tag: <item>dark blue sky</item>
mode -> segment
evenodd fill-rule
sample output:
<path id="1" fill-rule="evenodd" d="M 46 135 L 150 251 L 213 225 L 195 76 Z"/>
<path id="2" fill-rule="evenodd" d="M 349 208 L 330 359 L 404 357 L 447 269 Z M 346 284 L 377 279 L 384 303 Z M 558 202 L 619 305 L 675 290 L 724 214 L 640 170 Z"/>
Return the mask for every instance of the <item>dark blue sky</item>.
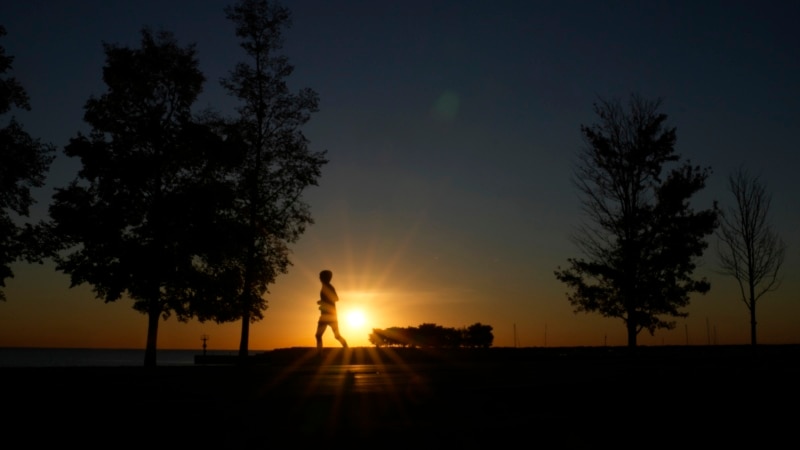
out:
<path id="1" fill-rule="evenodd" d="M 773 219 L 788 246 L 784 285 L 763 308 L 763 341 L 800 341 L 797 274 L 800 270 L 800 187 L 797 125 L 800 121 L 800 2 L 669 1 L 403 1 L 289 1 L 294 23 L 285 36 L 285 51 L 296 68 L 291 86 L 312 88 L 320 94 L 320 111 L 305 130 L 313 148 L 330 152 L 320 185 L 307 195 L 316 222 L 295 247 L 295 269 L 276 284 L 263 327 L 263 346 L 304 345 L 305 330 L 294 333 L 281 327 L 305 319 L 305 313 L 288 305 L 315 294 L 316 273 L 324 266 L 333 269 L 341 291 L 371 292 L 373 327 L 406 326 L 428 321 L 455 327 L 480 321 L 495 326 L 498 345 L 511 345 L 514 322 L 527 345 L 541 345 L 545 324 L 551 333 L 550 344 L 595 345 L 603 336 L 624 342 L 624 328 L 619 322 L 572 314 L 553 270 L 578 253 L 568 237 L 582 219 L 577 194 L 570 181 L 572 161 L 582 145 L 580 125 L 594 122 L 592 103 L 599 98 L 626 97 L 632 93 L 663 98 L 663 110 L 677 129 L 677 153 L 715 171 L 696 206 L 731 203 L 725 188 L 726 176 L 741 164 L 762 178 L 773 195 Z M 240 57 L 232 26 L 222 11 L 227 1 L 32 1 L 0 5 L 0 21 L 9 32 L 1 43 L 15 59 L 14 73 L 29 91 L 33 112 L 16 114 L 32 134 L 61 147 L 84 126 L 82 106 L 90 95 L 101 94 L 102 42 L 137 45 L 142 26 L 172 30 L 181 44 L 195 43 L 208 82 L 199 105 L 232 112 L 233 102 L 217 84 Z M 725 325 L 719 339 L 734 343 L 747 341 L 746 309 L 736 297 L 733 281 L 715 273 L 714 242 L 702 266 L 713 285 L 711 294 L 695 299 L 685 325 L 704 332 L 706 320 Z M 62 185 L 74 176 L 75 163 L 60 158 L 53 167 L 50 185 Z M 654 342 L 684 341 L 684 329 L 656 335 Z M 51 191 L 44 190 L 40 207 L 45 209 Z M 25 283 L 24 267 L 15 288 Z M 56 288 L 40 297 L 58 297 Z"/>

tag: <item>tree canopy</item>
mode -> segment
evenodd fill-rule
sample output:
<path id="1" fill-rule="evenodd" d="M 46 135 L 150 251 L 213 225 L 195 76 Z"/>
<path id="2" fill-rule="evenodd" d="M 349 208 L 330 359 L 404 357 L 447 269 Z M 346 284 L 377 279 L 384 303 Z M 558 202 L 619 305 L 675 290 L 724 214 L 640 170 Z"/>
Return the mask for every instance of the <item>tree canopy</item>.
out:
<path id="1" fill-rule="evenodd" d="M 37 238 L 31 225 L 21 223 L 20 219 L 30 215 L 30 209 L 34 202 L 32 189 L 42 187 L 49 167 L 54 157 L 54 147 L 32 137 L 13 116 L 0 129 L 0 301 L 6 301 L 4 289 L 6 279 L 14 277 L 11 264 L 21 259 L 34 260 L 40 259 Z M 4 116 L 14 108 L 30 110 L 29 97 L 22 84 L 14 77 L 9 75 L 12 70 L 14 57 L 6 54 L 4 47 L 0 45 L 0 116 Z M 0 38 L 6 35 L 6 29 L 0 25 Z"/>
<path id="2" fill-rule="evenodd" d="M 309 224 L 313 223 L 309 208 L 302 198 L 305 189 L 316 184 L 326 160 L 325 153 L 312 151 L 301 129 L 318 109 L 318 95 L 308 87 L 295 92 L 289 89 L 287 80 L 294 68 L 280 51 L 283 45 L 282 30 L 291 24 L 289 10 L 280 4 L 263 0 L 244 0 L 226 8 L 227 17 L 235 24 L 235 31 L 246 59 L 238 64 L 221 83 L 232 96 L 239 100 L 238 115 L 228 121 L 225 138 L 239 146 L 243 156 L 241 165 L 230 175 L 235 184 L 235 205 L 232 216 L 242 229 L 242 237 L 229 252 L 225 265 L 239 276 L 228 278 L 235 281 L 227 289 L 229 301 L 211 315 L 216 321 L 242 320 L 242 328 L 239 352 L 243 356 L 247 356 L 250 323 L 261 319 L 267 306 L 265 296 L 271 283 L 290 266 L 289 245 L 297 240 Z"/>
<path id="3" fill-rule="evenodd" d="M 132 299 L 134 309 L 148 315 L 148 326 L 145 365 L 155 365 L 158 321 L 174 312 L 181 321 L 192 315 L 189 302 L 194 294 L 197 280 L 195 262 L 208 236 L 197 228 L 207 225 L 209 214 L 204 205 L 213 205 L 213 189 L 208 188 L 207 166 L 213 164 L 216 134 L 194 121 L 190 108 L 201 91 L 205 79 L 199 69 L 194 46 L 180 47 L 171 32 L 154 33 L 145 29 L 141 33 L 141 46 L 133 49 L 105 43 L 106 63 L 102 73 L 107 92 L 86 102 L 84 120 L 92 127 L 90 136 L 79 134 L 64 148 L 67 156 L 80 158 L 82 166 L 75 180 L 65 187 L 57 189 L 50 210 L 51 234 L 61 250 L 55 254 L 57 269 L 70 275 L 72 286 L 89 283 L 98 297 L 109 303 L 126 296 Z"/>
<path id="4" fill-rule="evenodd" d="M 569 268 L 556 270 L 555 276 L 570 288 L 567 297 L 576 312 L 596 312 L 603 316 L 622 319 L 626 326 L 629 346 L 635 346 L 638 333 L 646 328 L 652 335 L 657 329 L 673 329 L 676 323 L 668 319 L 688 316 L 682 309 L 689 304 L 691 293 L 705 293 L 711 288 L 707 279 L 693 279 L 696 262 L 708 245 L 705 238 L 714 232 L 717 222 L 717 207 L 695 211 L 691 203 L 692 197 L 703 188 L 711 171 L 682 160 L 675 151 L 676 129 L 666 125 L 667 116 L 659 111 L 662 101 L 645 99 L 633 94 L 627 105 L 617 100 L 600 100 L 594 107 L 599 122 L 581 128 L 586 144 L 576 165 L 574 181 L 581 195 L 587 220 L 573 237 L 584 257 L 568 259 Z"/>

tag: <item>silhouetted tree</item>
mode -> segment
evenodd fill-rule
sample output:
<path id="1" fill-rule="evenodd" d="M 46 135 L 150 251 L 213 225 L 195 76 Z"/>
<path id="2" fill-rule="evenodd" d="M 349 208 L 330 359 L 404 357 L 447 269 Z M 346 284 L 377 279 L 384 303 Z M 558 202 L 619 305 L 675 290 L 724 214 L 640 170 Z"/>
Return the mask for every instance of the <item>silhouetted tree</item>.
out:
<path id="1" fill-rule="evenodd" d="M 480 323 L 476 323 L 466 328 L 464 331 L 463 345 L 469 347 L 482 347 L 486 348 L 491 347 L 493 340 L 493 327 L 489 325 L 484 325 Z"/>
<path id="2" fill-rule="evenodd" d="M 412 340 L 416 329 L 413 327 L 391 327 L 385 330 L 381 330 L 380 335 L 382 335 L 387 345 L 392 346 L 408 347 L 413 345 Z"/>
<path id="3" fill-rule="evenodd" d="M 290 11 L 280 4 L 261 0 L 243 0 L 225 9 L 228 17 L 233 23 L 248 61 L 239 63 L 221 84 L 241 102 L 236 120 L 231 125 L 229 138 L 234 139 L 243 147 L 245 154 L 241 168 L 234 176 L 238 188 L 236 217 L 244 226 L 244 238 L 240 248 L 232 254 L 227 266 L 237 268 L 240 273 L 238 286 L 231 291 L 231 302 L 216 315 L 217 320 L 241 319 L 242 323 L 239 356 L 247 356 L 250 323 L 261 319 L 267 306 L 265 294 L 278 275 L 287 272 L 290 265 L 288 246 L 299 238 L 307 225 L 313 223 L 308 206 L 301 198 L 306 187 L 316 184 L 326 160 L 324 152 L 311 152 L 301 128 L 318 108 L 318 96 L 312 89 L 303 89 L 296 93 L 289 91 L 286 80 L 294 70 L 287 57 L 279 53 L 282 47 L 282 30 L 290 25 Z"/>
<path id="4" fill-rule="evenodd" d="M 462 330 L 454 328 L 447 327 L 443 327 L 441 331 L 441 346 L 447 348 L 457 348 L 463 346 L 463 335 Z"/>
<path id="5" fill-rule="evenodd" d="M 14 77 L 5 74 L 13 70 L 13 65 L 14 57 L 6 54 L 5 47 L 0 44 L 0 114 L 5 114 L 13 107 L 21 108 L 26 110 L 30 110 L 29 98 L 22 84 Z M 0 24 L 0 37 L 4 37 L 7 33 L 5 27 Z"/>
<path id="6" fill-rule="evenodd" d="M 384 330 L 373 328 L 372 333 L 369 334 L 368 338 L 369 342 L 377 347 L 387 346 L 391 345 L 385 335 Z"/>
<path id="7" fill-rule="evenodd" d="M 414 347 L 419 346 L 419 329 L 416 327 L 392 327 L 385 329 L 373 329 L 373 333 L 370 334 L 369 338 L 370 342 L 377 346 L 404 347 Z"/>
<path id="8" fill-rule="evenodd" d="M 413 340 L 414 344 L 421 347 L 441 347 L 445 344 L 444 331 L 444 327 L 431 323 L 423 323 L 416 328 Z"/>
<path id="9" fill-rule="evenodd" d="M 771 226 L 768 219 L 771 201 L 771 197 L 764 186 L 757 177 L 751 176 L 741 169 L 729 177 L 729 189 L 736 203 L 721 214 L 721 224 L 718 234 L 720 240 L 719 253 L 723 273 L 734 277 L 739 285 L 741 297 L 750 314 L 751 345 L 757 345 L 756 309 L 757 301 L 765 294 L 778 288 L 780 281 L 778 275 L 785 256 L 785 244 Z"/>
<path id="10" fill-rule="evenodd" d="M 198 68 L 194 46 L 180 47 L 170 32 L 153 33 L 143 29 L 140 48 L 128 48 L 104 43 L 106 61 L 102 76 L 108 90 L 98 98 L 92 97 L 86 102 L 84 119 L 92 128 L 89 136 L 78 134 L 64 149 L 68 156 L 81 158 L 82 166 L 76 179 L 64 188 L 57 189 L 50 210 L 52 235 L 63 249 L 54 256 L 58 269 L 70 275 L 72 286 L 87 283 L 93 286 L 94 294 L 108 303 L 127 296 L 134 300 L 134 309 L 148 316 L 145 366 L 156 365 L 156 345 L 159 320 L 175 313 L 180 321 L 192 316 L 188 304 L 194 294 L 193 284 L 197 281 L 195 263 L 201 245 L 208 237 L 197 227 L 204 227 L 214 213 L 204 205 L 214 205 L 214 188 L 208 186 L 203 167 L 208 164 L 209 146 L 213 146 L 216 134 L 192 120 L 191 108 L 202 88 L 204 77 Z"/>
<path id="11" fill-rule="evenodd" d="M 629 346 L 635 346 L 638 333 L 645 328 L 652 334 L 659 328 L 673 329 L 676 324 L 661 317 L 687 317 L 681 309 L 689 304 L 691 292 L 706 293 L 711 287 L 706 279 L 694 280 L 692 275 L 698 259 L 707 247 L 706 236 L 713 233 L 717 222 L 716 207 L 696 212 L 690 205 L 691 197 L 704 187 L 710 171 L 680 160 L 674 149 L 676 130 L 665 126 L 667 116 L 659 112 L 661 100 L 649 101 L 632 94 L 626 109 L 621 102 L 601 100 L 594 107 L 600 123 L 580 127 L 587 143 L 577 165 L 574 181 L 581 194 L 588 221 L 576 234 L 575 241 L 585 258 L 570 258 L 568 269 L 558 268 L 554 275 L 572 290 L 566 295 L 576 312 L 597 312 L 604 316 L 621 318 L 626 326 Z M 670 163 L 679 164 L 664 175 L 665 167 Z"/>
<path id="12" fill-rule="evenodd" d="M 47 171 L 53 159 L 54 148 L 30 136 L 15 118 L 11 117 L 9 121 L 0 131 L 0 301 L 6 301 L 4 289 L 6 279 L 14 277 L 10 265 L 21 259 L 39 260 L 38 251 L 33 250 L 36 236 L 30 224 L 20 225 L 19 218 L 28 217 L 34 201 L 30 189 L 43 186 Z M 0 46 L 0 115 L 5 115 L 14 107 L 30 111 L 29 97 L 22 84 L 12 76 L 5 75 L 12 70 L 13 57 L 6 54 L 4 46 Z M 6 35 L 6 29 L 0 25 L 0 38 Z"/>

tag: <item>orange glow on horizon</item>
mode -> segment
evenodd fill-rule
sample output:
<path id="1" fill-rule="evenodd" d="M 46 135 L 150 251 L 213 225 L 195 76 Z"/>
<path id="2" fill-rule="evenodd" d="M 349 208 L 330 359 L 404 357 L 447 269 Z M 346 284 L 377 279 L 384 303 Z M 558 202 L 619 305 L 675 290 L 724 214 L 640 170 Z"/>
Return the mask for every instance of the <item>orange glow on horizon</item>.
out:
<path id="1" fill-rule="evenodd" d="M 341 301 L 337 304 L 341 331 L 351 347 L 371 347 L 369 336 L 372 330 L 393 327 L 414 327 L 426 323 L 459 328 L 478 322 L 493 326 L 494 347 L 622 346 L 627 342 L 622 322 L 592 314 L 575 314 L 564 297 L 564 288 L 548 278 L 516 285 L 512 280 L 500 283 L 479 273 L 469 277 L 445 264 L 427 265 L 422 258 L 410 258 L 401 264 L 398 257 L 376 255 L 367 245 L 362 253 L 353 252 L 350 247 L 360 247 L 344 239 L 336 261 L 318 250 L 324 243 L 310 239 L 296 248 L 295 270 L 279 279 L 268 295 L 269 306 L 262 319 L 249 326 L 249 349 L 254 352 L 279 348 L 313 347 L 318 317 L 319 271 L 327 267 L 334 271 L 333 283 Z M 51 264 L 27 265 L 15 265 L 15 278 L 9 281 L 6 291 L 9 300 L 0 304 L 0 347 L 145 348 L 148 317 L 133 310 L 129 299 L 104 304 L 86 285 L 69 288 L 69 279 L 64 275 L 56 273 Z M 726 279 L 719 281 L 707 296 L 692 299 L 689 318 L 678 320 L 674 331 L 659 330 L 654 337 L 643 331 L 638 340 L 640 345 L 734 345 L 748 343 L 748 317 L 736 297 L 736 287 Z M 158 349 L 202 349 L 201 336 L 209 335 L 209 351 L 237 351 L 242 329 L 241 321 L 220 324 L 193 320 L 181 323 L 173 316 L 158 323 Z M 759 312 L 759 341 L 765 344 L 796 344 L 798 340 L 796 321 L 798 306 L 791 296 L 798 286 L 795 280 L 787 280 L 781 291 L 770 298 Z M 339 346 L 328 329 L 324 336 L 324 347 L 331 348 Z M 396 255 L 402 254 L 400 242 Z"/>

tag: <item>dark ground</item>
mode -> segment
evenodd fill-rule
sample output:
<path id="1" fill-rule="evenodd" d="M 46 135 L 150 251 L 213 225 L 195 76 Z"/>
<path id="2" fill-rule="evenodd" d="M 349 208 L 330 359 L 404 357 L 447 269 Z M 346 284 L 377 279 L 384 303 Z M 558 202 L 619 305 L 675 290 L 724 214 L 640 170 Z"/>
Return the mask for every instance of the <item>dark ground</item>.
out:
<path id="1" fill-rule="evenodd" d="M 481 447 L 517 446 L 523 448 L 671 448 L 757 445 L 758 449 L 796 446 L 800 424 L 800 346 L 740 347 L 649 347 L 630 352 L 624 348 L 481 349 L 453 351 L 351 349 L 329 349 L 322 361 L 309 349 L 280 350 L 250 358 L 249 365 L 201 364 L 192 367 L 2 368 L 2 436 L 16 448 L 75 444 L 92 448 L 131 448 L 138 445 L 213 448 L 300 448 L 329 441 L 334 448 Z"/>

